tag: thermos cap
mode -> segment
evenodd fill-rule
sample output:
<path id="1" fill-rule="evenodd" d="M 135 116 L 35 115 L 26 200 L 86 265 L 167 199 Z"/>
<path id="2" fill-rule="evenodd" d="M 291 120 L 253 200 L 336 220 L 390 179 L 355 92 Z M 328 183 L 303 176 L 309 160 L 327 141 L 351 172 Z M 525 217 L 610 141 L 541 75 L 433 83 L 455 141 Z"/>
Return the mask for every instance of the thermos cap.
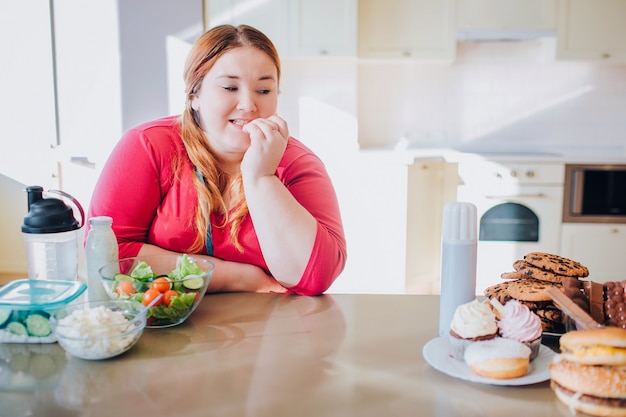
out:
<path id="1" fill-rule="evenodd" d="M 23 233 L 37 234 L 65 232 L 78 229 L 82 226 L 74 217 L 72 208 L 66 205 L 62 200 L 54 198 L 43 198 L 41 187 L 34 186 L 27 189 L 29 193 L 29 211 L 24 218 L 24 222 L 21 229 Z"/>
<path id="2" fill-rule="evenodd" d="M 449 202 L 444 207 L 444 214 L 442 235 L 443 239 L 451 241 L 475 241 L 477 238 L 477 207 L 471 203 L 465 202 Z"/>

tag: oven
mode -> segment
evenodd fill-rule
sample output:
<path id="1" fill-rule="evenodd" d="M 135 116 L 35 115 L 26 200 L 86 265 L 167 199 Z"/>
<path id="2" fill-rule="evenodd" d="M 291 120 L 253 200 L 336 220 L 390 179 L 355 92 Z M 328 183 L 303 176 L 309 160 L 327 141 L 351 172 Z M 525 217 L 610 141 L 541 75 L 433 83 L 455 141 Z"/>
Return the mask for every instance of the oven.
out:
<path id="1" fill-rule="evenodd" d="M 459 161 L 459 174 L 462 182 L 457 191 L 457 200 L 473 203 L 477 208 L 478 234 L 476 286 L 476 295 L 482 295 L 485 288 L 503 281 L 500 275 L 504 272 L 513 271 L 512 264 L 529 252 L 537 251 L 558 253 L 561 239 L 561 219 L 563 203 L 564 165 L 556 163 L 530 163 L 500 162 L 488 160 Z"/>

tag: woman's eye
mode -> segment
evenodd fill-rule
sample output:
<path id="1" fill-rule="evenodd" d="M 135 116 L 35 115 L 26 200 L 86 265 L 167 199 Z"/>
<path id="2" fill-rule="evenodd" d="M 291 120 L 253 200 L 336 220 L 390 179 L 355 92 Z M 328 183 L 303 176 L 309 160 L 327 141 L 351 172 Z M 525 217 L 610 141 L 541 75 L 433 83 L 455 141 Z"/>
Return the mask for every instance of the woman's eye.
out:
<path id="1" fill-rule="evenodd" d="M 267 89 L 262 89 L 264 90 L 259 90 L 259 93 L 263 95 L 269 94 L 271 90 Z"/>
<path id="2" fill-rule="evenodd" d="M 232 87 L 226 86 L 222 88 L 226 89 L 224 90 L 231 91 L 237 91 L 237 87 Z"/>

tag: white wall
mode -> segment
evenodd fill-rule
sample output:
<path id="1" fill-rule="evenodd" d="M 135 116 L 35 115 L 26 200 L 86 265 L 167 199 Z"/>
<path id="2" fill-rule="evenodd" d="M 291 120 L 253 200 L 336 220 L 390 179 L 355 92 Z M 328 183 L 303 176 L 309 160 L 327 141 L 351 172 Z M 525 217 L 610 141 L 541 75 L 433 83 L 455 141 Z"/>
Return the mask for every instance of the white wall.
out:
<path id="1" fill-rule="evenodd" d="M 359 66 L 359 142 L 364 147 L 391 146 L 404 135 L 418 147 L 450 145 L 484 149 L 503 148 L 525 151 L 549 148 L 566 148 L 589 149 L 601 147 L 623 149 L 626 120 L 623 116 L 626 108 L 626 64 L 555 60 L 555 39 L 538 41 L 510 42 L 462 42 L 458 44 L 456 61 L 450 64 L 396 62 L 392 63 L 373 62 Z"/>

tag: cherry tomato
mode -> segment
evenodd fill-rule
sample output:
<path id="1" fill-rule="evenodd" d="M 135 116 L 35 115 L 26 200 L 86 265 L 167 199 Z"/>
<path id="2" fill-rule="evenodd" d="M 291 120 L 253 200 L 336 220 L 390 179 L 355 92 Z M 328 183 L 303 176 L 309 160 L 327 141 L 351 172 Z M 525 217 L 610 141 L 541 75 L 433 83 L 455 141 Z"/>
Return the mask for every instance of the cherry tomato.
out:
<path id="1" fill-rule="evenodd" d="M 168 306 L 171 305 L 172 298 L 178 296 L 178 292 L 174 290 L 168 290 L 163 293 L 163 297 L 162 301 Z"/>
<path id="2" fill-rule="evenodd" d="M 118 282 L 115 291 L 116 291 L 118 295 L 126 294 L 128 295 L 136 293 L 136 290 L 132 282 L 126 282 L 122 281 L 124 282 Z"/>
<path id="3" fill-rule="evenodd" d="M 171 289 L 171 284 L 169 279 L 164 277 L 160 277 L 151 282 L 151 289 L 155 289 L 161 293 L 163 293 Z"/>
<path id="4" fill-rule="evenodd" d="M 152 288 L 146 291 L 143 296 L 142 301 L 144 305 L 148 305 L 149 304 L 157 297 L 162 294 L 157 290 L 153 288 Z M 153 306 L 159 305 L 163 300 L 162 298 Z"/>

